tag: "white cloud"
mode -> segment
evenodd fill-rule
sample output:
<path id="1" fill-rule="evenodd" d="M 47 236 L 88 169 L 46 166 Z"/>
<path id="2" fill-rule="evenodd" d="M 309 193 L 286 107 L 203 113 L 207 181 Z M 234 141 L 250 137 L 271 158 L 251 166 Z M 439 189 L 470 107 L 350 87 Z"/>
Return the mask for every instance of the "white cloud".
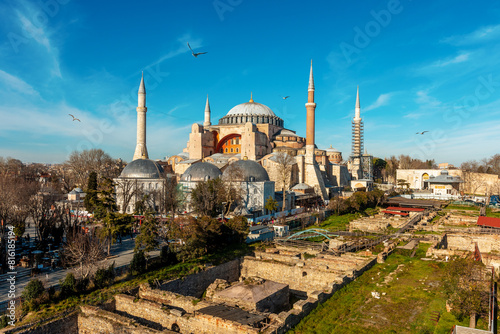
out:
<path id="1" fill-rule="evenodd" d="M 43 46 L 47 51 L 52 63 L 52 75 L 61 78 L 61 69 L 59 63 L 59 50 L 53 46 L 49 35 L 45 29 L 41 26 L 37 27 L 24 14 L 17 10 L 17 14 L 22 31 L 28 34 L 32 38 L 39 44 Z M 33 15 L 29 15 L 27 16 L 34 17 Z M 30 11 L 33 12 L 33 10 Z"/>
<path id="2" fill-rule="evenodd" d="M 500 37 L 500 24 L 498 25 L 492 25 L 478 28 L 478 29 L 470 33 L 465 35 L 460 35 L 452 36 L 445 38 L 441 42 L 456 45 L 463 45 L 479 43 L 486 41 L 489 41 L 493 39 Z"/>
<path id="3" fill-rule="evenodd" d="M 33 87 L 24 81 L 2 70 L 0 70 L 0 83 L 1 83 L 6 86 L 12 90 L 23 93 L 24 94 L 38 96 L 39 94 Z"/>
<path id="4" fill-rule="evenodd" d="M 385 94 L 381 94 L 374 103 L 370 104 L 368 107 L 364 108 L 363 109 L 362 107 L 363 111 L 368 111 L 384 106 L 388 104 L 393 93 L 387 93 Z"/>
<path id="5" fill-rule="evenodd" d="M 449 65 L 461 63 L 466 61 L 469 60 L 470 54 L 471 53 L 463 53 L 451 58 L 447 58 L 443 60 L 439 60 L 435 62 L 430 65 L 432 67 L 444 67 Z"/>

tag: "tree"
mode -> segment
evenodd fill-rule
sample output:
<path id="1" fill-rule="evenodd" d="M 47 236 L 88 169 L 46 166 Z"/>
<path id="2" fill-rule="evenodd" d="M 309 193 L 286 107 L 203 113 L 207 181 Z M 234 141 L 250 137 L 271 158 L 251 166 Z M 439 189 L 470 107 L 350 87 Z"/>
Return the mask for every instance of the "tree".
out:
<path id="1" fill-rule="evenodd" d="M 236 216 L 229 220 L 226 225 L 230 232 L 228 236 L 228 243 L 234 243 L 238 244 L 244 242 L 248 235 L 249 231 L 249 227 L 247 218 L 243 216 Z"/>
<path id="2" fill-rule="evenodd" d="M 244 194 L 241 182 L 245 181 L 243 171 L 240 167 L 235 164 L 230 164 L 227 168 L 224 174 L 221 192 L 220 192 L 219 196 L 225 204 L 224 204 L 226 217 L 233 208 L 234 208 L 235 204 L 241 202 L 243 198 Z"/>
<path id="3" fill-rule="evenodd" d="M 374 178 L 377 179 L 381 179 L 383 182 L 383 171 L 386 167 L 387 163 L 384 159 L 374 157 L 373 160 L 373 166 Z"/>
<path id="4" fill-rule="evenodd" d="M 120 178 L 116 180 L 116 196 L 121 199 L 120 208 L 122 212 L 126 212 L 132 198 L 137 195 L 137 180 L 131 179 Z"/>
<path id="5" fill-rule="evenodd" d="M 444 290 L 449 299 L 454 315 L 460 320 L 467 316 L 484 315 L 488 313 L 489 291 L 489 282 L 487 278 L 487 272 L 483 263 L 479 261 L 475 261 L 472 256 L 467 258 L 459 258 L 452 261 L 445 272 L 444 283 Z"/>
<path id="6" fill-rule="evenodd" d="M 276 200 L 270 196 L 269 196 L 266 201 L 265 205 L 265 209 L 266 209 L 270 212 L 271 212 L 275 211 L 278 207 L 278 204 Z"/>
<path id="7" fill-rule="evenodd" d="M 86 191 L 86 195 L 84 199 L 84 204 L 87 211 L 92 212 L 94 211 L 94 207 L 96 206 L 97 202 L 97 174 L 94 170 L 89 174 L 87 187 Z"/>
<path id="8" fill-rule="evenodd" d="M 41 302 L 41 300 L 45 291 L 42 281 L 38 279 L 33 279 L 25 286 L 21 295 L 23 300 L 22 309 L 23 309 L 23 313 L 27 313 L 32 310 L 36 310 Z"/>
<path id="9" fill-rule="evenodd" d="M 158 245 L 157 237 L 158 237 L 157 221 L 151 212 L 145 212 L 144 219 L 140 227 L 140 231 L 139 235 L 135 238 L 135 246 L 134 251 L 140 250 L 147 254 L 151 251 L 155 249 Z"/>
<path id="10" fill-rule="evenodd" d="M 77 185 L 82 186 L 90 173 L 91 171 L 96 172 L 98 178 L 105 177 L 111 177 L 114 175 L 107 175 L 107 171 L 115 169 L 112 167 L 113 161 L 110 156 L 101 149 L 92 149 L 88 150 L 85 150 L 81 152 L 76 151 L 72 152 L 66 164 L 70 167 L 75 176 Z"/>
<path id="11" fill-rule="evenodd" d="M 104 250 L 104 246 L 100 239 L 96 236 L 88 233 L 84 234 L 78 231 L 67 234 L 67 241 L 63 248 L 62 256 L 64 263 L 68 266 L 76 266 L 75 271 L 77 272 L 78 276 L 84 279 L 88 278 L 95 270 L 98 267 L 99 261 L 103 260 L 105 256 Z"/>
<path id="12" fill-rule="evenodd" d="M 196 187 L 192 190 L 191 195 L 191 205 L 194 211 L 201 216 L 207 216 L 214 217 L 221 213 L 222 202 L 223 202 L 221 194 L 225 193 L 224 192 L 224 188 L 223 181 L 219 178 L 200 182 L 197 183 Z"/>
<path id="13" fill-rule="evenodd" d="M 292 167 L 295 162 L 293 157 L 286 152 L 281 151 L 276 154 L 276 162 L 278 166 L 277 171 L 278 169 L 279 180 L 281 184 L 283 192 L 283 199 L 282 210 L 285 211 L 286 207 L 286 192 L 288 185 L 289 180 L 291 173 Z"/>

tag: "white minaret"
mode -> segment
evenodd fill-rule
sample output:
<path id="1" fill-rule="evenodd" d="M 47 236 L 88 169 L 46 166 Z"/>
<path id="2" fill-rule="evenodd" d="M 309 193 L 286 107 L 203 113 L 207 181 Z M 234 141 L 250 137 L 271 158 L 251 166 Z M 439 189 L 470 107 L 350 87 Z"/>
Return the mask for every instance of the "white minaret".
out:
<path id="1" fill-rule="evenodd" d="M 147 110 L 146 105 L 146 93 L 143 75 L 142 76 L 138 93 L 138 107 L 136 108 L 137 112 L 137 142 L 133 160 L 142 159 L 149 159 L 146 144 L 146 114 Z"/>
<path id="2" fill-rule="evenodd" d="M 314 95 L 315 91 L 313 74 L 312 59 L 311 61 L 310 74 L 309 78 L 308 91 L 308 102 L 305 104 L 307 113 L 306 122 L 306 159 L 308 163 L 312 164 L 314 162 L 315 144 L 315 111 L 316 105 L 314 101 Z"/>
<path id="3" fill-rule="evenodd" d="M 352 156 L 357 157 L 361 156 L 363 151 L 363 122 L 360 116 L 360 106 L 359 89 L 359 85 L 357 88 L 357 93 L 355 111 L 355 116 L 352 122 Z"/>
<path id="4" fill-rule="evenodd" d="M 204 127 L 212 125 L 210 120 L 211 116 L 211 112 L 209 102 L 208 93 L 207 95 L 206 105 L 205 108 L 204 121 L 203 125 Z"/>

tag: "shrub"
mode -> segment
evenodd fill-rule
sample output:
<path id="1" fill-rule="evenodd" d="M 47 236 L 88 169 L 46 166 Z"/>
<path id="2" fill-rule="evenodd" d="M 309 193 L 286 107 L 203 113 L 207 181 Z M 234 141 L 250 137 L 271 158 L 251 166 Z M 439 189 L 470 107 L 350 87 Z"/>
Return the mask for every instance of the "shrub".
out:
<path id="1" fill-rule="evenodd" d="M 78 293 L 85 292 L 87 289 L 90 282 L 89 278 L 87 277 L 85 278 L 81 278 L 77 280 L 75 288 Z"/>
<path id="2" fill-rule="evenodd" d="M 45 291 L 43 284 L 40 279 L 33 279 L 26 285 L 21 295 L 23 299 L 22 310 L 23 314 L 27 314 L 28 312 L 33 310 L 37 310 L 42 298 Z"/>
<path id="3" fill-rule="evenodd" d="M 22 293 L 22 298 L 26 301 L 30 302 L 33 301 L 42 296 L 45 290 L 44 289 L 42 281 L 38 279 L 33 279 L 26 285 Z"/>
<path id="4" fill-rule="evenodd" d="M 146 268 L 146 260 L 143 250 L 138 250 L 140 251 L 135 252 L 132 260 L 130 264 L 130 269 L 133 274 L 134 272 L 139 274 L 145 272 Z"/>
<path id="5" fill-rule="evenodd" d="M 72 295 L 76 292 L 76 284 L 77 282 L 73 273 L 68 273 L 63 281 L 60 282 L 61 293 L 61 297 L 64 298 L 68 297 Z"/>
<path id="6" fill-rule="evenodd" d="M 171 265 L 177 263 L 177 258 L 175 252 L 173 252 L 171 251 L 169 246 L 167 245 L 166 245 L 162 247 L 160 254 L 161 262 L 166 265 Z"/>
<path id="7" fill-rule="evenodd" d="M 9 319 L 8 319 L 6 315 L 4 315 L 0 317 L 0 329 L 7 327 Z"/>
<path id="8" fill-rule="evenodd" d="M 94 278 L 94 285 L 99 289 L 109 286 L 113 283 L 115 277 L 114 264 L 113 262 L 107 269 L 101 268 L 97 270 L 95 275 Z"/>

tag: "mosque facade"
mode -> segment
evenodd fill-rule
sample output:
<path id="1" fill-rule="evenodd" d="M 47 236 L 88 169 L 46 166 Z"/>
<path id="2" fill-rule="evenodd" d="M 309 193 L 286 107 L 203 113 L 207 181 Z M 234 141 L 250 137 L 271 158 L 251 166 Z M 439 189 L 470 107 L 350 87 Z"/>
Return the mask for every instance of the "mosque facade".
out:
<path id="1" fill-rule="evenodd" d="M 279 117 L 266 105 L 256 102 L 252 95 L 249 101 L 238 105 L 229 110 L 227 114 L 218 120 L 217 124 L 212 124 L 210 104 L 207 96 L 203 124 L 193 124 L 186 147 L 182 152 L 169 158 L 168 162 L 177 175 L 182 175 L 193 164 L 200 162 L 208 162 L 214 164 L 222 171 L 233 162 L 241 160 L 249 160 L 258 162 L 267 172 L 271 181 L 275 182 L 277 191 L 283 188 L 279 173 L 279 165 L 276 161 L 276 155 L 280 152 L 288 153 L 292 158 L 293 164 L 286 186 L 287 190 L 298 184 L 304 183 L 313 188 L 315 193 L 325 200 L 329 199 L 337 189 L 349 184 L 351 178 L 346 166 L 342 164 L 342 153 L 332 147 L 328 149 L 319 149 L 315 144 L 315 114 L 316 104 L 313 99 L 315 91 L 312 64 L 311 62 L 308 90 L 308 98 L 306 104 L 306 137 L 301 137 L 293 130 L 285 128 L 285 121 Z"/>
<path id="2" fill-rule="evenodd" d="M 363 180 L 370 177 L 369 154 L 361 154 L 363 147 L 363 125 L 360 117 L 359 88 L 357 94 L 355 114 L 353 121 L 353 151 L 347 163 L 343 162 L 342 153 L 334 148 L 320 149 L 315 145 L 315 122 L 316 104 L 314 100 L 315 91 L 312 62 L 311 63 L 306 106 L 306 137 L 301 137 L 293 130 L 285 128 L 285 121 L 279 117 L 266 105 L 255 102 L 252 95 L 249 101 L 235 106 L 215 124 L 212 125 L 210 103 L 207 95 L 203 124 L 192 124 L 186 147 L 181 153 L 169 157 L 166 162 L 170 170 L 174 172 L 189 198 L 189 193 L 199 182 L 216 177 L 224 178 L 225 171 L 236 164 L 246 172 L 246 178 L 238 181 L 247 192 L 241 205 L 255 213 L 263 213 L 266 199 L 274 196 L 274 190 L 305 189 L 326 201 L 344 187 L 352 184 L 351 180 Z M 151 207 L 157 208 L 157 199 L 164 189 L 165 171 L 158 163 L 149 159 L 146 143 L 146 93 L 144 81 L 142 77 L 138 93 L 137 122 L 137 141 L 133 160 L 115 180 L 118 206 L 121 212 L 132 212 L 136 202 L 147 196 Z M 282 161 L 277 157 L 285 154 L 291 158 L 287 171 L 288 177 L 284 181 Z"/>

